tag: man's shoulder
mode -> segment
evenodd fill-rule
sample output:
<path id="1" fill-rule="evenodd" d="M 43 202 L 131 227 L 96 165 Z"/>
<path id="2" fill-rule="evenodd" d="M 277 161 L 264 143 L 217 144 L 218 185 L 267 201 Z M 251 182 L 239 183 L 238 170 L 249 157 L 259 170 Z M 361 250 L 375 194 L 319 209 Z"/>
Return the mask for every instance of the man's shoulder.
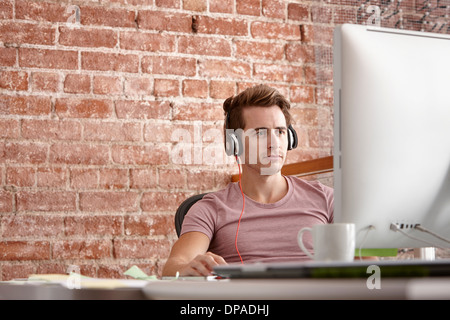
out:
<path id="1" fill-rule="evenodd" d="M 333 192 L 333 188 L 324 184 L 319 181 L 315 180 L 307 180 L 299 178 L 295 176 L 287 176 L 287 177 L 291 182 L 294 188 L 294 190 L 299 189 L 303 189 L 301 190 L 307 189 L 311 190 L 311 189 L 326 193 Z"/>
<path id="2" fill-rule="evenodd" d="M 225 187 L 216 191 L 207 192 L 199 202 L 203 204 L 210 203 L 214 203 L 218 201 L 228 201 L 226 200 L 233 196 L 233 193 L 235 193 L 234 187 L 235 183 L 230 183 Z"/>

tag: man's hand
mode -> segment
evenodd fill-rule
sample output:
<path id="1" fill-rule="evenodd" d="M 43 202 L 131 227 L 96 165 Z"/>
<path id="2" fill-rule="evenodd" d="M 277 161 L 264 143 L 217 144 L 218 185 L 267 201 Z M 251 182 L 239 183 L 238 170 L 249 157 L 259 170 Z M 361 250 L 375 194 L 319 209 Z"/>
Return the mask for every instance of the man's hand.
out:
<path id="1" fill-rule="evenodd" d="M 182 268 L 179 272 L 179 276 L 211 276 L 214 266 L 226 264 L 225 260 L 221 257 L 211 252 L 206 252 L 208 253 L 198 255 L 190 262 Z"/>
<path id="2" fill-rule="evenodd" d="M 225 260 L 220 256 L 208 251 L 210 240 L 206 235 L 200 232 L 189 232 L 182 235 L 176 242 L 172 248 L 170 255 L 163 269 L 162 276 L 169 276 L 174 277 L 178 271 L 179 276 L 209 276 L 216 265 L 226 264 Z"/>

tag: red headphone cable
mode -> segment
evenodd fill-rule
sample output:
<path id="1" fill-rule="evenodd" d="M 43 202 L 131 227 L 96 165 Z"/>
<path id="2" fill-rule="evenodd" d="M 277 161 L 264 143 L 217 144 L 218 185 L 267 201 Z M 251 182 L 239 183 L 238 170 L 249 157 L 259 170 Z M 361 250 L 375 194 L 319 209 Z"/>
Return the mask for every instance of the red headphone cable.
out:
<path id="1" fill-rule="evenodd" d="M 239 187 L 242 195 L 243 201 L 243 205 L 242 209 L 238 222 L 238 224 L 236 232 L 235 243 L 235 247 L 241 262 L 243 265 L 243 260 L 238 249 L 237 242 L 240 224 L 242 216 L 244 212 L 245 206 L 245 196 L 242 189 L 241 178 L 241 169 L 239 161 L 238 156 L 236 156 L 236 160 L 238 165 L 239 171 Z"/>

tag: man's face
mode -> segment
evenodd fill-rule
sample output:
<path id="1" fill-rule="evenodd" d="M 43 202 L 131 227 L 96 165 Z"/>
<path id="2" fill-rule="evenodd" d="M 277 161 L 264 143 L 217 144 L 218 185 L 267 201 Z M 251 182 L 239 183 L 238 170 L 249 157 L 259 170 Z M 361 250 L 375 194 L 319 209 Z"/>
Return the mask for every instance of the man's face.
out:
<path id="1" fill-rule="evenodd" d="M 279 172 L 285 161 L 287 149 L 287 126 L 285 116 L 279 107 L 275 105 L 270 107 L 247 107 L 243 109 L 242 114 L 245 124 L 244 132 L 245 150 L 245 158 L 243 162 L 254 169 L 259 170 L 261 175 L 272 175 Z"/>

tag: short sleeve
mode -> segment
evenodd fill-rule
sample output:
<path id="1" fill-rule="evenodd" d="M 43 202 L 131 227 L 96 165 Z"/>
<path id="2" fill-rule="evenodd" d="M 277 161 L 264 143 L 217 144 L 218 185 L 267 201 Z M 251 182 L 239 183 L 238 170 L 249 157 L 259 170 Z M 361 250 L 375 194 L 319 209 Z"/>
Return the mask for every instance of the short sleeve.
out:
<path id="1" fill-rule="evenodd" d="M 215 227 L 216 213 L 214 201 L 210 195 L 206 195 L 203 199 L 194 204 L 190 209 L 186 215 L 183 222 L 181 231 L 180 235 L 190 232 L 196 231 L 206 234 L 211 241 L 214 234 Z"/>

